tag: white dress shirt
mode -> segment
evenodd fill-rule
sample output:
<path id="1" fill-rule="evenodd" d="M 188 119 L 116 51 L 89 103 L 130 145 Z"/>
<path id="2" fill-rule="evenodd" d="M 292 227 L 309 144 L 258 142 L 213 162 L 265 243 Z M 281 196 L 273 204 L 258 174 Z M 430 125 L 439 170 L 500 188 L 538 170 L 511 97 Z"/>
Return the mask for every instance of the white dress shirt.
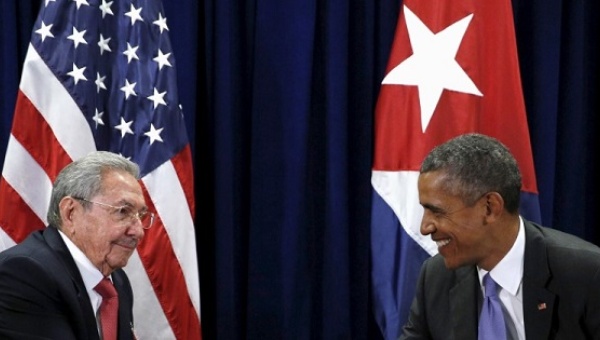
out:
<path id="1" fill-rule="evenodd" d="M 525 234 L 523 220 L 519 217 L 519 229 L 517 237 L 512 247 L 502 260 L 490 271 L 490 275 L 500 288 L 499 293 L 499 297 L 503 306 L 504 318 L 507 325 L 507 335 L 508 339 L 517 340 L 525 340 L 525 329 L 523 313 L 523 298 L 522 287 L 523 269 L 525 246 Z M 478 267 L 479 282 L 483 293 L 482 280 L 487 271 Z"/>
<path id="2" fill-rule="evenodd" d="M 96 316 L 97 325 L 100 333 L 100 327 L 98 315 L 98 310 L 102 301 L 101 295 L 94 290 L 96 286 L 104 277 L 102 273 L 96 268 L 82 251 L 61 231 L 59 229 L 59 234 L 65 243 L 72 256 L 77 267 L 81 275 L 92 307 L 94 311 L 94 315 Z"/>

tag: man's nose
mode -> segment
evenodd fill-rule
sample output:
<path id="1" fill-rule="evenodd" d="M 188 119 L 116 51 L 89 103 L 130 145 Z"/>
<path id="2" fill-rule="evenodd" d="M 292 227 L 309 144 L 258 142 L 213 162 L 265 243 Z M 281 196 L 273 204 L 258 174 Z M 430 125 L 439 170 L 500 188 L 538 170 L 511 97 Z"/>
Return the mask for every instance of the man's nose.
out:
<path id="1" fill-rule="evenodd" d="M 421 222 L 420 229 L 421 234 L 426 236 L 431 234 L 435 232 L 436 231 L 436 227 L 434 221 L 427 216 L 427 213 L 425 213 Z"/>

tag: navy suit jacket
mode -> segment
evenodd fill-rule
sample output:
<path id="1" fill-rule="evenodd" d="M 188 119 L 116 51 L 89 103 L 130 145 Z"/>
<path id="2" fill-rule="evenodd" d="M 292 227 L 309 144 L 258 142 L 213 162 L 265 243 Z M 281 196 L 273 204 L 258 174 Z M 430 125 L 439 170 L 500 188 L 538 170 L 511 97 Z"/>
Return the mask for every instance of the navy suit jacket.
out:
<path id="1" fill-rule="evenodd" d="M 99 340 L 98 330 L 95 315 L 79 271 L 66 245 L 55 228 L 49 227 L 44 230 L 34 232 L 21 243 L 5 251 L 0 254 L 0 339 L 58 339 L 62 340 L 79 339 L 88 339 Z M 119 296 L 119 315 L 118 336 L 120 340 L 133 339 L 132 329 L 133 323 L 132 307 L 133 303 L 133 295 L 130 283 L 123 269 L 112 272 L 112 279 Z"/>
<path id="2" fill-rule="evenodd" d="M 592 244 L 568 234 L 525 221 L 525 246 L 524 269 L 522 285 L 523 293 L 523 309 L 526 339 L 566 339 L 570 340 L 585 339 L 600 339 L 600 248 Z M 477 340 L 478 318 L 482 297 L 476 266 L 470 266 L 452 270 L 446 268 L 442 257 L 438 254 L 425 262 L 422 268 L 409 318 L 399 339 L 416 339 Z"/>

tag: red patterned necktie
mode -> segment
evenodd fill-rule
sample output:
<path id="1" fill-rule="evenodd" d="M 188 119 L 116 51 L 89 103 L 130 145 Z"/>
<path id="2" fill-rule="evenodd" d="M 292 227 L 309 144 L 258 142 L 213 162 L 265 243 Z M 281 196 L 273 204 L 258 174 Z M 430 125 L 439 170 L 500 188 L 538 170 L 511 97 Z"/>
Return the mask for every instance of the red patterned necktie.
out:
<path id="1" fill-rule="evenodd" d="M 118 308 L 118 295 L 116 290 L 109 278 L 105 278 L 94 288 L 102 297 L 102 302 L 99 309 L 100 321 L 103 340 L 117 340 Z"/>

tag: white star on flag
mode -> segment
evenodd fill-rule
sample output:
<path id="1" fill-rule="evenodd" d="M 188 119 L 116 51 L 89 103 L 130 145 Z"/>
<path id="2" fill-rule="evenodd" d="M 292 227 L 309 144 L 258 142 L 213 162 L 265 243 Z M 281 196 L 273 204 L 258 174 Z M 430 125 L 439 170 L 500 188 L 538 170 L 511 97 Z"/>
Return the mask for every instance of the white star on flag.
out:
<path id="1" fill-rule="evenodd" d="M 127 16 L 131 18 L 131 23 L 132 27 L 134 25 L 136 21 L 141 21 L 141 22 L 145 21 L 142 19 L 140 12 L 141 14 L 142 7 L 136 9 L 132 3 L 130 6 L 130 11 L 124 14 Z"/>
<path id="2" fill-rule="evenodd" d="M 159 64 L 159 70 L 161 70 L 163 66 L 168 65 L 166 66 L 172 67 L 172 66 L 168 59 L 171 54 L 171 53 L 162 54 L 164 53 L 159 49 L 158 51 L 158 55 L 154 58 L 152 59 L 155 61 Z"/>
<path id="3" fill-rule="evenodd" d="M 154 94 L 146 98 L 152 101 L 153 101 L 154 108 L 155 110 L 158 105 L 166 105 L 164 98 L 167 92 L 165 91 L 161 93 L 160 94 L 156 88 L 154 88 L 153 93 Z"/>
<path id="4" fill-rule="evenodd" d="M 163 128 L 157 129 L 151 123 L 150 130 L 147 132 L 143 134 L 147 136 L 150 138 L 150 145 L 152 145 L 154 141 L 159 140 L 157 141 L 163 142 L 162 137 L 161 139 L 160 133 L 162 132 Z"/>
<path id="5" fill-rule="evenodd" d="M 126 84 L 122 87 L 119 89 L 125 93 L 125 99 L 128 99 L 130 95 L 137 96 L 136 92 L 134 91 L 134 87 L 135 87 L 137 83 L 136 82 L 130 83 L 129 82 L 126 78 L 125 80 Z"/>
<path id="6" fill-rule="evenodd" d="M 115 130 L 116 129 L 121 131 L 121 137 L 124 138 L 127 133 L 132 134 L 134 134 L 131 128 L 132 123 L 133 125 L 133 120 L 128 122 L 125 121 L 123 117 L 120 118 L 121 121 L 119 125 L 115 126 Z"/>
<path id="7" fill-rule="evenodd" d="M 84 75 L 84 70 L 85 72 L 86 67 L 78 68 L 74 62 L 72 71 L 68 72 L 67 74 L 72 77 L 75 83 L 76 85 L 80 79 L 81 80 L 87 81 L 87 79 Z"/>
<path id="8" fill-rule="evenodd" d="M 102 12 L 102 18 L 104 18 L 106 14 L 113 15 L 114 15 L 111 8 L 113 1 L 107 2 L 105 1 L 107 0 L 102 0 L 102 4 L 99 7 L 99 8 Z"/>
<path id="9" fill-rule="evenodd" d="M 467 28 L 473 16 L 471 14 L 449 26 L 435 35 L 408 7 L 404 6 L 404 13 L 413 53 L 410 57 L 406 59 L 388 73 L 381 84 L 413 85 L 418 87 L 421 112 L 421 125 L 424 133 L 432 117 L 444 89 L 481 96 L 483 95 L 455 59 L 457 52 Z"/>
<path id="10" fill-rule="evenodd" d="M 131 43 L 127 43 L 127 50 L 122 53 L 127 56 L 128 60 L 128 64 L 130 63 L 132 59 L 140 60 L 136 52 L 140 46 L 136 46 L 134 47 L 129 44 Z"/>
<path id="11" fill-rule="evenodd" d="M 159 13 L 159 19 L 156 20 L 152 23 L 155 25 L 159 26 L 161 34 L 162 32 L 163 34 L 163 30 L 169 30 L 166 21 L 167 19 L 163 17 L 162 18 L 162 13 Z"/>
<path id="12" fill-rule="evenodd" d="M 73 25 L 72 32 L 72 34 L 67 37 L 67 39 L 72 40 L 74 43 L 76 49 L 80 43 L 87 44 L 87 42 L 83 37 L 86 32 L 86 30 L 80 31 L 82 32 L 78 31 Z"/>
<path id="13" fill-rule="evenodd" d="M 42 21 L 41 23 L 41 27 L 37 30 L 35 31 L 36 33 L 41 35 L 41 39 L 43 43 L 46 37 L 50 37 L 54 38 L 54 36 L 50 31 L 53 25 L 54 24 L 47 25 Z"/>
<path id="14" fill-rule="evenodd" d="M 111 50 L 108 44 L 111 39 L 109 36 L 107 39 L 104 39 L 103 35 L 101 33 L 99 38 L 98 45 L 100 48 L 100 53 L 102 56 L 104 51 L 111 52 Z"/>
<path id="15" fill-rule="evenodd" d="M 101 92 L 100 91 L 100 89 L 104 89 L 105 90 L 107 89 L 104 82 L 106 77 L 107 76 L 101 76 L 97 71 L 97 77 L 95 81 L 96 87 L 97 85 L 97 93 Z"/>
<path id="16" fill-rule="evenodd" d="M 77 9 L 79 10 L 81 5 L 83 4 L 84 5 L 89 6 L 89 4 L 87 0 L 74 0 L 72 1 L 76 2 Z"/>
<path id="17" fill-rule="evenodd" d="M 96 127 L 97 129 L 98 125 L 104 125 L 104 123 L 102 119 L 102 117 L 104 114 L 104 112 L 99 112 L 98 109 L 95 109 L 95 113 L 92 119 L 96 123 Z"/>

